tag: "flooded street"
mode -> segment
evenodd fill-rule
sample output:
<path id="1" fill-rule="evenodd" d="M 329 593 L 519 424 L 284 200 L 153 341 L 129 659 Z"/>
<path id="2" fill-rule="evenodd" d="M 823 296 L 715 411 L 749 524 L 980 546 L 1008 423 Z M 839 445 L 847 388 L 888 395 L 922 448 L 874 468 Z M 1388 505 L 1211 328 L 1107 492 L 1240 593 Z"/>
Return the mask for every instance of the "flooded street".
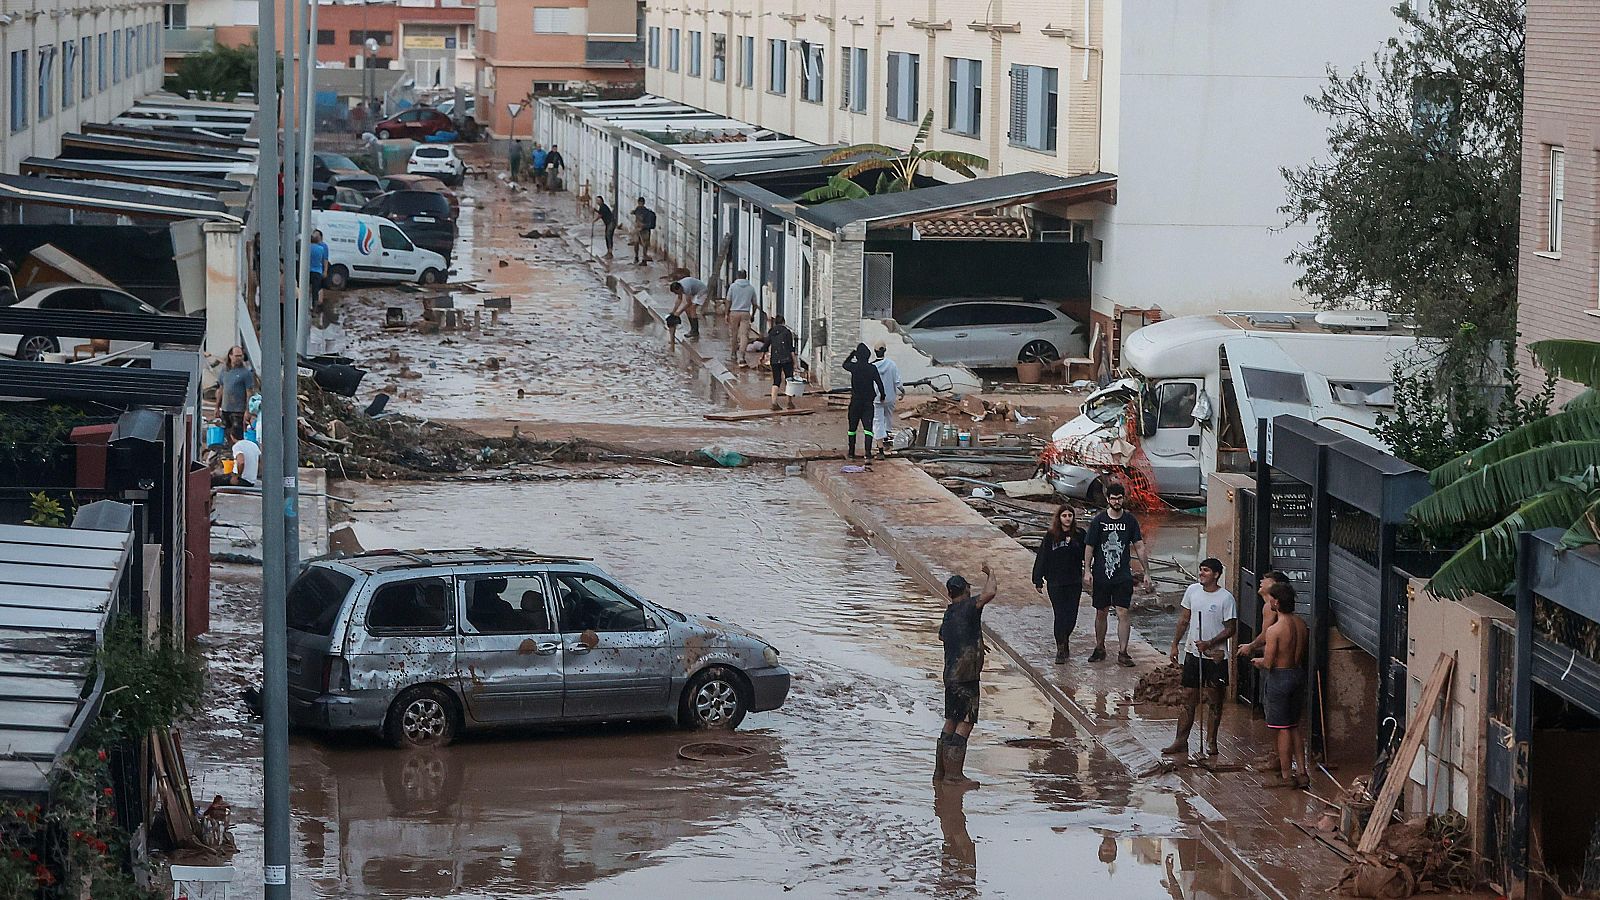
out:
<path id="1" fill-rule="evenodd" d="M 1083 740 L 999 654 L 991 654 L 969 770 L 985 787 L 936 795 L 928 781 L 940 718 L 936 627 L 941 609 L 863 540 L 850 534 L 805 481 L 773 471 L 701 472 L 566 484 L 350 486 L 360 496 L 392 498 L 401 511 L 365 517 L 400 546 L 512 546 L 589 556 L 648 598 L 682 610 L 715 614 L 754 629 L 779 647 L 796 680 L 783 709 L 749 716 L 737 735 L 757 753 L 736 763 L 691 762 L 677 755 L 692 734 L 648 725 L 470 736 L 445 750 L 407 754 L 361 738 L 295 737 L 293 772 L 298 895 L 400 897 L 653 896 L 1032 896 L 1048 886 L 1056 896 L 1235 897 L 1241 890 L 1190 837 L 1180 799 L 1155 787 L 1138 787 L 1099 745 Z"/>

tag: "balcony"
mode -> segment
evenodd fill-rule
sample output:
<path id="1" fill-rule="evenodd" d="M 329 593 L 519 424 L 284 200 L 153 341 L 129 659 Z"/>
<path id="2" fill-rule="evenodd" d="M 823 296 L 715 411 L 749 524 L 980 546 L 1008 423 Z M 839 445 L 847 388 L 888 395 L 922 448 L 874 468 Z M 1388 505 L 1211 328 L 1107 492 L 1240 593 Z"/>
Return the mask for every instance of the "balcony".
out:
<path id="1" fill-rule="evenodd" d="M 215 28 L 207 27 L 169 28 L 163 30 L 163 49 L 166 56 L 183 56 L 207 52 L 216 48 Z"/>

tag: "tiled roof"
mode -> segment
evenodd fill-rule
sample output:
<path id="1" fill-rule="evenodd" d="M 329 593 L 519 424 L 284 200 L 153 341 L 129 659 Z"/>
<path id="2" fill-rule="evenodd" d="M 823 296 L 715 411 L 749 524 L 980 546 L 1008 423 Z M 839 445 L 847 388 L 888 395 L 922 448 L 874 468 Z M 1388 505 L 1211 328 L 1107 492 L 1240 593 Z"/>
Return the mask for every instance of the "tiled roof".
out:
<path id="1" fill-rule="evenodd" d="M 927 238 L 978 238 L 1024 240 L 1028 238 L 1028 230 L 1025 222 L 1019 218 L 992 216 L 953 216 L 920 221 L 914 226 L 921 236 Z"/>

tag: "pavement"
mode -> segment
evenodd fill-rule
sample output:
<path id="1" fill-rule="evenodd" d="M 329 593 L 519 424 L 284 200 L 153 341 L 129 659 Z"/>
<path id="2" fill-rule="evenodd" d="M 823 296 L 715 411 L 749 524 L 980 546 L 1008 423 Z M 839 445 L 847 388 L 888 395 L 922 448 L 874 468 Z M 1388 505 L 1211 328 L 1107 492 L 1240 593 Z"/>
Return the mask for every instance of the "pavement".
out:
<path id="1" fill-rule="evenodd" d="M 1176 710 L 1133 704 L 1131 695 L 1140 675 L 1168 664 L 1168 659 L 1135 632 L 1128 648 L 1136 666 L 1130 669 L 1115 665 L 1115 623 L 1108 638 L 1108 660 L 1094 665 L 1086 661 L 1093 644 L 1093 613 L 1086 600 L 1072 641 L 1073 657 L 1066 665 L 1055 665 L 1051 607 L 1030 583 L 1033 555 L 912 464 L 890 460 L 865 473 L 844 473 L 839 465 L 811 462 L 806 473 L 840 515 L 863 532 L 928 591 L 941 596 L 945 579 L 959 572 L 976 583 L 982 563 L 989 562 L 997 576 L 999 595 L 985 611 L 984 628 L 990 643 L 1018 666 L 1079 729 L 1109 749 L 1133 776 L 1176 782 L 1203 816 L 1195 826 L 1210 849 L 1232 865 L 1260 897 L 1291 898 L 1331 890 L 1345 861 L 1296 826 L 1316 821 L 1324 805 L 1311 794 L 1332 798 L 1339 789 L 1319 773 L 1310 792 L 1264 789 L 1260 776 L 1248 767 L 1269 749 L 1264 728 L 1252 722 L 1247 709 L 1231 702 L 1225 710 L 1217 771 L 1195 764 L 1165 764 L 1159 750 L 1173 740 Z M 973 745 L 981 750 L 983 725 Z M 1198 750 L 1198 733 L 1190 739 Z"/>

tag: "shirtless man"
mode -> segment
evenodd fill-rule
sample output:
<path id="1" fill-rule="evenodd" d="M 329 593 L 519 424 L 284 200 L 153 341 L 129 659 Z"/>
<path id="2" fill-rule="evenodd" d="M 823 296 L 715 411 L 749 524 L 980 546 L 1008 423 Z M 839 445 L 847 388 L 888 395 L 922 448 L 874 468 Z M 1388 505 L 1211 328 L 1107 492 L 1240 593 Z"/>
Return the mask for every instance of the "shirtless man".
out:
<path id="1" fill-rule="evenodd" d="M 1288 574 L 1276 569 L 1263 573 L 1258 580 L 1257 595 L 1261 603 L 1261 617 L 1259 629 L 1251 642 L 1238 644 L 1236 656 L 1241 659 L 1250 659 L 1259 655 L 1263 650 L 1266 633 L 1274 623 L 1277 615 L 1270 604 L 1269 595 L 1272 585 L 1276 583 L 1291 584 Z M 1275 772 L 1278 766 L 1275 752 L 1269 750 L 1250 765 L 1253 771 L 1263 773 Z"/>
<path id="2" fill-rule="evenodd" d="M 1295 591 L 1288 583 L 1277 582 L 1269 589 L 1267 601 L 1274 615 L 1273 624 L 1266 630 L 1263 655 L 1252 662 L 1263 671 L 1263 692 L 1267 726 L 1276 732 L 1280 776 L 1267 782 L 1266 787 L 1310 788 L 1310 781 L 1304 739 L 1299 727 L 1303 709 L 1306 683 L 1305 663 L 1308 640 L 1308 626 L 1295 612 Z M 1298 775 L 1294 770 L 1298 763 Z"/>

